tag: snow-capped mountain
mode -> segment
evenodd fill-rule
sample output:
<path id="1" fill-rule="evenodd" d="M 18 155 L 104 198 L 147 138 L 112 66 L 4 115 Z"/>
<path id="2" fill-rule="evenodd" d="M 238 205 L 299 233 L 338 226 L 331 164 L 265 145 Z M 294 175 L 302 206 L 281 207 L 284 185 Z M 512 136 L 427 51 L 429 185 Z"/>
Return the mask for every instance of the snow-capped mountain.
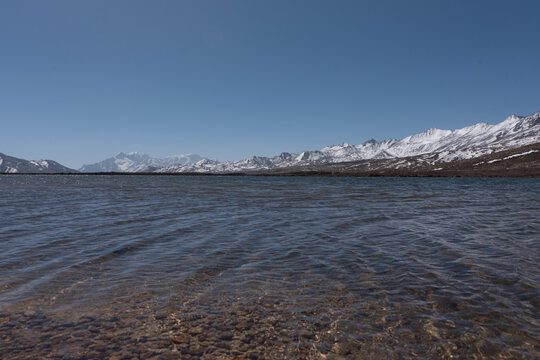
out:
<path id="1" fill-rule="evenodd" d="M 385 169 L 398 169 L 439 168 L 441 164 L 452 163 L 462 160 L 484 157 L 486 164 L 491 164 L 491 154 L 523 148 L 523 154 L 535 154 L 540 151 L 540 111 L 529 116 L 519 116 L 513 115 L 498 124 L 481 123 L 455 130 L 432 129 L 397 140 L 393 139 L 381 141 L 370 140 L 358 145 L 353 145 L 346 143 L 326 147 L 320 150 L 306 151 L 296 154 L 284 152 L 273 157 L 265 157 L 255 156 L 238 161 L 219 162 L 196 155 L 177 155 L 164 158 L 157 158 L 136 153 L 122 153 L 98 163 L 81 167 L 80 172 L 160 172 L 165 173 L 188 172 L 208 173 L 261 172 L 313 171 L 341 169 L 362 169 L 366 171 Z M 0 173 L 66 173 L 75 171 L 51 160 L 28 161 L 5 155 L 0 153 Z M 510 152 L 506 156 L 511 159 L 520 154 Z"/>
<path id="2" fill-rule="evenodd" d="M 26 160 L 10 156 L 0 153 L 0 173 L 64 173 L 77 172 L 74 170 L 66 167 L 52 160 Z"/>
<path id="3" fill-rule="evenodd" d="M 143 154 L 142 155 L 136 152 L 126 153 L 121 152 L 115 156 L 94 164 L 88 165 L 84 165 L 78 170 L 82 172 L 136 172 L 152 170 L 158 168 L 173 166 L 189 166 L 205 158 L 195 154 L 169 156 L 165 158 L 158 158 Z"/>
<path id="4" fill-rule="evenodd" d="M 429 154 L 430 162 L 447 162 L 472 158 L 500 151 L 540 142 L 540 111 L 529 116 L 521 116 L 513 115 L 498 124 L 481 123 L 455 130 L 443 130 L 433 128 L 418 134 L 412 135 L 399 140 L 393 139 L 381 141 L 370 140 L 360 145 L 352 145 L 347 143 L 326 147 L 320 150 L 312 151 L 305 151 L 298 154 L 282 153 L 271 158 L 254 156 L 250 158 L 238 161 L 218 162 L 213 160 L 203 159 L 194 163 L 168 166 L 155 170 L 159 172 L 184 172 L 219 173 L 249 171 L 256 171 L 321 164 L 338 163 L 371 159 L 384 159 L 401 158 Z"/>

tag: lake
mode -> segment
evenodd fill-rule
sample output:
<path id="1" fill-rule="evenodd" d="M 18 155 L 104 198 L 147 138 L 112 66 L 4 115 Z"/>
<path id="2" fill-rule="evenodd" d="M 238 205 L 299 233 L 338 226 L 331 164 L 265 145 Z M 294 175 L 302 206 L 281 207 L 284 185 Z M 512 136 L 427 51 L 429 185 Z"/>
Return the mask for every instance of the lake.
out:
<path id="1" fill-rule="evenodd" d="M 74 176 L 2 175 L 0 179 L 0 358 L 125 359 L 269 358 L 332 359 L 381 358 L 540 358 L 540 179 L 390 178 L 203 176 Z"/>

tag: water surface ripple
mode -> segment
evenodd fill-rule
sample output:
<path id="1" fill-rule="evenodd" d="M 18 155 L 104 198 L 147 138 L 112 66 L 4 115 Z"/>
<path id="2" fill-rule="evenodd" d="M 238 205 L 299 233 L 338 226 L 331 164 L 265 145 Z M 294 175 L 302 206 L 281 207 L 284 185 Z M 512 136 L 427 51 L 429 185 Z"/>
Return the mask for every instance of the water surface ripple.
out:
<path id="1" fill-rule="evenodd" d="M 190 359 L 283 358 L 335 359 L 378 358 L 540 358 L 540 181 L 536 179 L 442 179 L 294 177 L 123 176 L 18 176 L 0 176 L 0 357 L 81 359 L 92 358 Z"/>

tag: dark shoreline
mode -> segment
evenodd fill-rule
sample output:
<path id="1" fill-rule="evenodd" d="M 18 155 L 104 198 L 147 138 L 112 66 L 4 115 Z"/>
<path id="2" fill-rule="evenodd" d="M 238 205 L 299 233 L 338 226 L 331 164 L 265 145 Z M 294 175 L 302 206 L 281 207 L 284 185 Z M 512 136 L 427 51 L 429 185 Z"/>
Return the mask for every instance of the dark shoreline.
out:
<path id="1" fill-rule="evenodd" d="M 307 172 L 273 173 L 194 173 L 190 172 L 178 173 L 163 173 L 141 172 L 134 173 L 126 172 L 107 172 L 85 173 L 0 173 L 0 176 L 21 176 L 25 175 L 52 176 L 147 176 L 210 176 L 219 177 L 223 176 L 230 177 L 374 177 L 397 178 L 496 178 L 540 178 L 540 172 L 530 169 L 534 171 L 519 173 L 511 172 L 504 174 L 499 171 L 484 171 L 480 172 L 458 171 L 449 171 L 403 172 L 395 171 L 364 173 L 330 172 L 319 171 Z"/>

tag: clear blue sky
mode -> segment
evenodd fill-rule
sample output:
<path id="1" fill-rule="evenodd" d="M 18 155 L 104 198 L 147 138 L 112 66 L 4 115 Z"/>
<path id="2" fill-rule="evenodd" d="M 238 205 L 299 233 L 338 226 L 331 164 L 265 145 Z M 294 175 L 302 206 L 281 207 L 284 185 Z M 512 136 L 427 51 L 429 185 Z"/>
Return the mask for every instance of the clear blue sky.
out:
<path id="1" fill-rule="evenodd" d="M 513 113 L 524 115 L 540 110 L 540 1 L 342 0 L 243 0 L 140 1 L 132 0 L 49 1 L 2 0 L 0 6 L 0 152 L 28 159 L 52 159 L 74 168 L 109 157 L 121 151 L 137 151 L 157 156 L 184 153 L 196 153 L 221 160 L 235 160 L 254 155 L 273 155 L 282 151 L 297 152 L 343 142 L 360 143 L 369 139 L 399 138 L 433 127 L 454 129 L 482 121 L 495 124 Z"/>

